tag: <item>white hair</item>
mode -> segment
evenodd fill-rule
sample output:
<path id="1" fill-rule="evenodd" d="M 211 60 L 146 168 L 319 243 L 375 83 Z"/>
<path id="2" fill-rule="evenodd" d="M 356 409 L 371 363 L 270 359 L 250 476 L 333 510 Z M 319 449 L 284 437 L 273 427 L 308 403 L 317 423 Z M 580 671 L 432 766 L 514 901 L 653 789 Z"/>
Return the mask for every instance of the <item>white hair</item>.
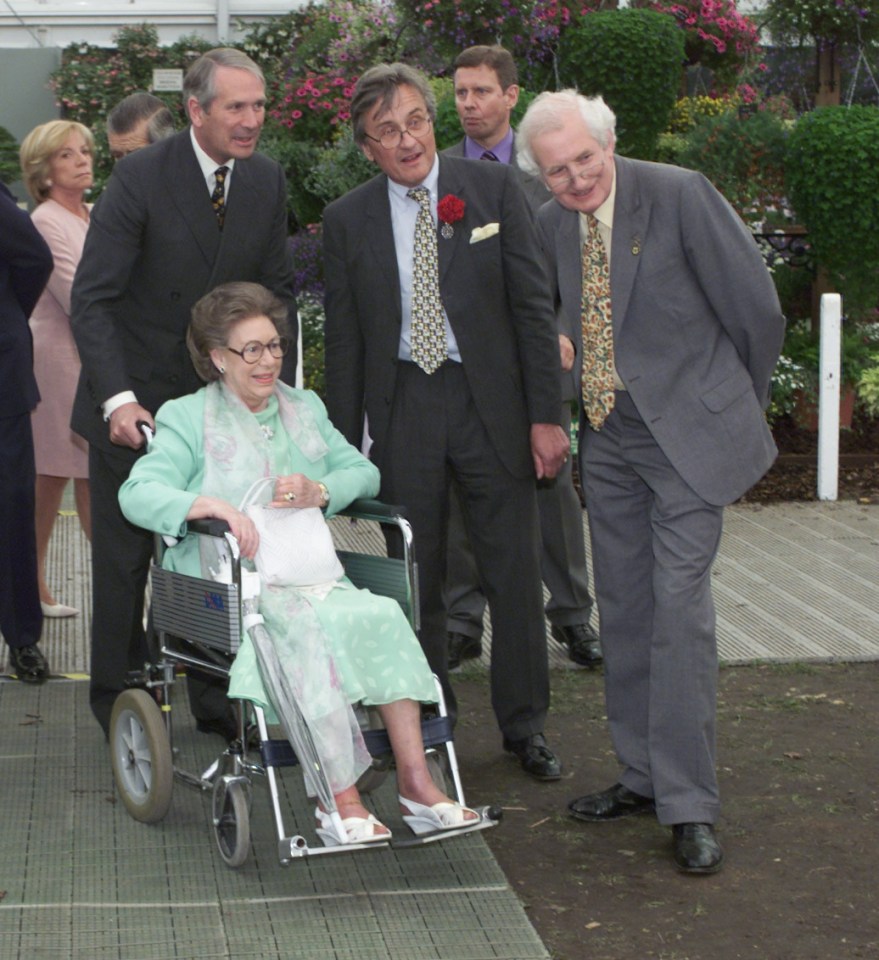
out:
<path id="1" fill-rule="evenodd" d="M 542 93 L 532 101 L 516 131 L 517 164 L 525 172 L 533 176 L 539 176 L 541 171 L 534 157 L 532 146 L 539 134 L 562 128 L 565 120 L 573 112 L 578 113 L 597 142 L 604 148 L 614 144 L 616 116 L 601 96 L 587 97 L 571 88 L 560 91 Z"/>

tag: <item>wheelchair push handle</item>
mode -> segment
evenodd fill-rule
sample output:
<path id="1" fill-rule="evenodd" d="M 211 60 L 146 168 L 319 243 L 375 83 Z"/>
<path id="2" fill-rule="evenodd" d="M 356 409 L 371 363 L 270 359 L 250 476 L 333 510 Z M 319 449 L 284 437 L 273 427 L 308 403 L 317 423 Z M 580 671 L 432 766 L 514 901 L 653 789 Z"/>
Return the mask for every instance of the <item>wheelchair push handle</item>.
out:
<path id="1" fill-rule="evenodd" d="M 149 422 L 143 420 L 139 420 L 135 423 L 137 427 L 143 435 L 145 439 L 147 448 L 148 448 L 154 437 L 154 429 Z"/>

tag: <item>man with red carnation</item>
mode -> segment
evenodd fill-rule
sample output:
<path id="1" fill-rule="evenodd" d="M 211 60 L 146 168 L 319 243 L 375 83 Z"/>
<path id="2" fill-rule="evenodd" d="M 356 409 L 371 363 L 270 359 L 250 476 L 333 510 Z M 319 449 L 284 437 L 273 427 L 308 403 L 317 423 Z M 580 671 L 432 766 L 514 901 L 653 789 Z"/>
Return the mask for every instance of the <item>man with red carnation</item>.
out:
<path id="1" fill-rule="evenodd" d="M 369 69 L 359 80 L 350 106 L 355 141 L 383 173 L 328 206 L 324 214 L 327 403 L 332 420 L 352 443 L 362 443 L 365 413 L 373 442 L 371 457 L 382 472 L 382 499 L 405 505 L 413 527 L 419 571 L 421 642 L 433 670 L 441 679 L 452 715 L 456 707 L 448 676 L 443 582 L 446 564 L 450 482 L 454 479 L 461 489 L 466 523 L 493 623 L 491 699 L 506 748 L 530 775 L 543 780 L 559 779 L 562 767 L 542 735 L 550 697 L 539 556 L 536 480 L 555 477 L 568 455 L 568 438 L 560 426 L 559 349 L 547 279 L 529 207 L 515 172 L 507 166 L 438 156 L 434 137 L 435 101 L 424 75 L 401 63 Z"/>

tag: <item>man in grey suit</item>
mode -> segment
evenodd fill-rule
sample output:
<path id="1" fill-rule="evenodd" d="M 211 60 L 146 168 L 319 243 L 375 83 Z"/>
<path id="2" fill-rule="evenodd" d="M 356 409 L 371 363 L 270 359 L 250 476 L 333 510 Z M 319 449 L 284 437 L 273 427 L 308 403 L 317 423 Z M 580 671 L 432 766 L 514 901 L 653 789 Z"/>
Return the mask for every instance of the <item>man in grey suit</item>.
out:
<path id="1" fill-rule="evenodd" d="M 538 489 L 541 541 L 541 574 L 551 596 L 545 610 L 553 638 L 566 647 L 570 658 L 576 663 L 593 668 L 601 663 L 600 639 L 590 623 L 592 605 L 582 525 L 582 509 L 572 481 L 572 464 L 567 460 L 554 480 L 540 483 Z M 510 117 L 519 99 L 518 74 L 513 56 L 502 46 L 477 45 L 460 52 L 454 63 L 455 104 L 466 137 L 443 152 L 447 155 L 511 164 L 516 171 L 533 212 L 552 197 L 540 178 L 529 175 L 516 166 L 516 145 Z M 480 656 L 485 602 L 457 496 L 453 496 L 450 515 L 448 572 L 445 586 L 450 669 L 467 658 Z M 558 331 L 561 365 L 561 427 L 570 433 L 572 403 L 580 389 L 573 367 L 575 340 L 578 334 L 560 326 Z"/>
<path id="2" fill-rule="evenodd" d="M 625 159 L 614 154 L 614 115 L 601 98 L 588 99 L 571 90 L 540 95 L 531 105 L 519 128 L 520 164 L 543 177 L 555 200 L 540 210 L 539 225 L 559 302 L 584 333 L 577 345 L 577 367 L 583 371 L 580 430 L 580 461 L 590 525 L 604 657 L 608 721 L 622 773 L 612 788 L 575 799 L 568 807 L 574 817 L 598 823 L 652 810 L 672 831 L 674 860 L 680 871 L 711 874 L 721 868 L 723 854 L 714 832 L 720 803 L 715 768 L 716 683 L 717 661 L 711 570 L 721 536 L 723 506 L 740 497 L 768 469 L 777 452 L 764 416 L 785 325 L 774 287 L 749 230 L 703 176 L 680 168 Z"/>
<path id="3" fill-rule="evenodd" d="M 447 646 L 442 586 L 446 563 L 450 480 L 458 481 L 471 524 L 470 532 L 496 630 L 491 669 L 492 702 L 505 745 L 527 772 L 540 780 L 558 779 L 562 768 L 542 735 L 549 699 L 549 680 L 539 572 L 536 479 L 555 476 L 568 452 L 568 440 L 559 424 L 559 356 L 548 283 L 531 214 L 514 172 L 508 166 L 438 157 L 432 129 L 436 104 L 424 75 L 402 64 L 374 66 L 358 80 L 351 107 L 355 141 L 383 173 L 328 206 L 324 214 L 327 406 L 332 420 L 352 444 L 362 444 L 365 412 L 373 442 L 371 455 L 382 474 L 382 498 L 404 505 L 412 524 L 419 571 L 422 645 L 432 668 L 442 681 L 452 715 L 456 706 L 447 671 Z"/>
<path id="4" fill-rule="evenodd" d="M 93 527 L 93 606 L 90 698 L 93 712 L 107 734 L 113 703 L 131 671 L 141 670 L 148 657 L 143 630 L 143 596 L 153 537 L 125 522 L 116 495 L 144 444 L 138 422 L 152 424 L 159 405 L 200 387 L 184 342 L 192 305 L 216 285 L 235 279 L 262 283 L 288 303 L 291 323 L 296 324 L 292 265 L 287 244 L 286 193 L 283 170 L 274 162 L 255 153 L 265 113 L 265 84 L 260 68 L 240 51 L 220 48 L 203 55 L 186 74 L 183 95 L 192 126 L 118 161 L 94 212 L 72 293 L 72 327 L 83 364 L 72 416 L 72 427 L 89 441 Z M 222 689 L 190 683 L 190 704 L 202 730 L 234 736 L 234 727 Z M 285 370 L 288 380 L 297 358 L 287 355 Z"/>

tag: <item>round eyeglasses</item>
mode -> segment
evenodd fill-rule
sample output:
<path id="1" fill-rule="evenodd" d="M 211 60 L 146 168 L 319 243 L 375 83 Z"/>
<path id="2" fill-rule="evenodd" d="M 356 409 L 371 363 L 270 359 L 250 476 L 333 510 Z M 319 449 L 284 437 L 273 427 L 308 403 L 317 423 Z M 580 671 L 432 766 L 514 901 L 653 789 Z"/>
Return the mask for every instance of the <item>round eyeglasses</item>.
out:
<path id="1" fill-rule="evenodd" d="M 242 358 L 247 364 L 256 364 L 262 357 L 266 349 L 272 358 L 279 359 L 287 354 L 289 347 L 289 340 L 285 337 L 279 337 L 265 344 L 258 341 L 249 341 L 240 351 L 227 345 L 226 349 Z"/>
<path id="2" fill-rule="evenodd" d="M 382 129 L 379 137 L 374 137 L 364 132 L 365 136 L 372 141 L 380 143 L 385 149 L 395 149 L 402 142 L 403 136 L 407 133 L 416 139 L 422 138 L 429 130 L 432 122 L 429 116 L 417 116 L 410 118 L 403 129 L 389 126 Z"/>
<path id="3" fill-rule="evenodd" d="M 591 157 L 575 160 L 570 166 L 556 167 L 542 171 L 543 178 L 552 191 L 565 189 L 578 178 L 589 179 L 599 176 L 605 164 L 605 156 L 598 159 Z"/>

